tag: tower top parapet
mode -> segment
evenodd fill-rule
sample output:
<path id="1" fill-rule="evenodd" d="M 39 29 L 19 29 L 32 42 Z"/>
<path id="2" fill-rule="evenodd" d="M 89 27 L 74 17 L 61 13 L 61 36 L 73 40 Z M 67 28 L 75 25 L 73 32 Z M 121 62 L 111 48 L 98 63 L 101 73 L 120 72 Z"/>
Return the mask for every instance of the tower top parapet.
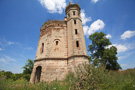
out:
<path id="1" fill-rule="evenodd" d="M 66 15 L 70 9 L 77 9 L 79 12 L 81 10 L 80 6 L 77 4 L 72 4 L 71 1 L 67 7 L 66 7 L 65 11 Z"/>

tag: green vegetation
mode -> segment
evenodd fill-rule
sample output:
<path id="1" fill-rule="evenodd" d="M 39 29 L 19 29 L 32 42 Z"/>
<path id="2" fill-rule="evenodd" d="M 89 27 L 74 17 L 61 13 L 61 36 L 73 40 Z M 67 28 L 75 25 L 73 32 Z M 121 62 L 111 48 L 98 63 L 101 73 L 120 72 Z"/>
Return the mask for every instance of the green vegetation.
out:
<path id="1" fill-rule="evenodd" d="M 41 82 L 36 84 L 31 84 L 24 78 L 19 78 L 16 80 L 9 78 L 2 78 L 2 76 L 1 76 L 0 77 L 0 90 L 135 90 L 135 69 L 130 69 L 123 71 L 115 71 L 109 70 L 111 71 L 106 70 L 103 66 L 101 67 L 95 68 L 94 65 L 84 65 L 83 69 L 80 69 L 75 72 L 78 72 L 74 75 L 73 73 L 69 73 L 66 78 L 65 80 L 61 81 L 56 81 L 58 80 L 49 83 L 45 82 Z M 0 75 L 2 72 L 1 70 Z"/>
<path id="2" fill-rule="evenodd" d="M 95 32 L 95 33 L 89 36 L 89 38 L 92 42 L 92 44 L 88 46 L 89 48 L 90 53 L 91 51 L 90 57 L 91 55 L 91 59 L 89 56 L 90 61 L 92 61 L 94 65 L 98 67 L 103 65 L 107 68 L 105 69 L 113 70 L 117 70 L 121 69 L 121 68 L 117 61 L 118 58 L 116 57 L 117 53 L 117 48 L 113 46 L 109 47 L 111 48 L 107 48 L 110 44 L 111 46 L 111 42 L 105 37 L 107 35 L 102 32 L 98 33 L 99 32 Z"/>
<path id="3" fill-rule="evenodd" d="M 34 62 L 33 60 L 28 59 L 27 62 L 23 68 L 22 66 L 23 70 L 24 68 L 23 73 L 17 74 L 13 74 L 12 72 L 8 71 L 0 70 L 0 79 L 4 79 L 9 80 L 9 79 L 14 81 L 22 79 L 21 80 L 23 79 L 29 81 L 30 80 L 30 76 L 33 68 Z"/>
<path id="4" fill-rule="evenodd" d="M 30 80 L 30 75 L 31 75 L 34 63 L 34 61 L 29 59 L 28 58 L 27 62 L 24 67 L 21 67 L 24 69 L 22 75 L 23 73 L 23 77 L 28 81 Z"/>

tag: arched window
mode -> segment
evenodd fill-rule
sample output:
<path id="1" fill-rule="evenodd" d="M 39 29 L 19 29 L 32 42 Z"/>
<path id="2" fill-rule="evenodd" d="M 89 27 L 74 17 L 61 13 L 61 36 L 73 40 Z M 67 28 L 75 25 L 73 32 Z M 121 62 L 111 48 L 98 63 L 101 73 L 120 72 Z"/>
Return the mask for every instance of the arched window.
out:
<path id="1" fill-rule="evenodd" d="M 76 47 L 79 47 L 79 41 L 76 41 Z"/>

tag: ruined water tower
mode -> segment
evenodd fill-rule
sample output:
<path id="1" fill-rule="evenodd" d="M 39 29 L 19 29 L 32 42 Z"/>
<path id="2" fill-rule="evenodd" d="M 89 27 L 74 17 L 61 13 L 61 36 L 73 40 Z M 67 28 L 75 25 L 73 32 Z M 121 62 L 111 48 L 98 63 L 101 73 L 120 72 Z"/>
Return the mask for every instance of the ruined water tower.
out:
<path id="1" fill-rule="evenodd" d="M 83 30 L 81 17 L 80 14 L 80 6 L 76 4 L 72 4 L 70 3 L 66 8 L 65 12 L 67 16 L 63 21 L 55 20 L 45 22 L 45 24 L 41 26 L 40 33 L 39 41 L 38 43 L 36 56 L 33 69 L 30 80 L 31 84 L 32 83 L 43 81 L 52 81 L 56 79 L 59 80 L 63 80 L 69 71 L 73 71 L 74 72 L 78 65 L 85 63 L 88 63 L 88 59 L 85 41 Z"/>

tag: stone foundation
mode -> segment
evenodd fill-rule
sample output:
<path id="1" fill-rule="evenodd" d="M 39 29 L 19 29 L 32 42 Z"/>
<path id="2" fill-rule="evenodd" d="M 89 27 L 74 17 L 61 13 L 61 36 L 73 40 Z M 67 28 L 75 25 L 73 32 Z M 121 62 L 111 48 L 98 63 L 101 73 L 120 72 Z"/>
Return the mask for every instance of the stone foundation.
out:
<path id="1" fill-rule="evenodd" d="M 74 56 L 76 57 L 71 57 L 67 59 L 65 58 L 66 59 L 61 59 L 49 60 L 51 59 L 46 60 L 42 59 L 43 60 L 36 60 L 34 64 L 33 73 L 32 71 L 30 82 L 33 83 L 44 81 L 45 81 L 49 82 L 57 79 L 58 80 L 64 80 L 64 79 L 68 73 L 70 71 L 74 72 L 75 70 L 78 66 L 79 65 L 84 63 L 88 63 L 88 59 L 87 57 L 79 56 L 80 57 Z"/>

